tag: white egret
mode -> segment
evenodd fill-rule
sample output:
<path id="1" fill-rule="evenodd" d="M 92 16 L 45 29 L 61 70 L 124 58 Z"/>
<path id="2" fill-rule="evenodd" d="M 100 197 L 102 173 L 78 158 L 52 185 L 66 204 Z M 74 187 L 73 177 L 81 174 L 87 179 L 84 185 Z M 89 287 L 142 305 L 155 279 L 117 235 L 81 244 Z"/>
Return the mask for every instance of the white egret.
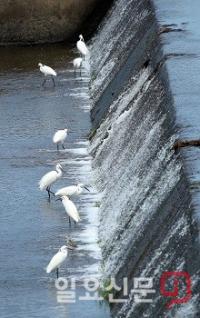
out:
<path id="1" fill-rule="evenodd" d="M 89 54 L 89 51 L 84 41 L 84 39 L 82 35 L 83 34 L 79 35 L 79 41 L 77 41 L 77 48 L 82 55 L 82 56 L 86 57 L 85 56 Z"/>
<path id="2" fill-rule="evenodd" d="M 65 195 L 67 196 L 78 195 L 82 193 L 84 188 L 89 192 L 91 191 L 84 185 L 85 184 L 80 183 L 79 184 L 66 187 L 64 187 L 58 190 L 55 194 L 57 196 L 65 196 Z"/>
<path id="3" fill-rule="evenodd" d="M 75 248 L 71 245 L 65 245 L 61 247 L 58 252 L 54 255 L 46 268 L 46 273 L 48 273 L 48 274 L 55 270 L 57 271 L 57 279 L 59 276 L 59 268 L 62 263 L 66 260 L 68 254 L 68 250 L 72 250 Z"/>
<path id="4" fill-rule="evenodd" d="M 59 143 L 61 144 L 63 149 L 65 149 L 64 144 L 64 142 L 67 136 L 67 133 L 68 129 L 62 129 L 64 130 L 59 130 L 54 134 L 53 139 L 53 144 L 54 142 L 57 146 L 57 150 L 59 150 Z"/>
<path id="5" fill-rule="evenodd" d="M 83 60 L 81 57 L 77 57 L 79 58 L 75 58 L 73 61 L 74 71 L 76 72 L 77 69 L 80 69 L 80 77 L 81 75 L 81 71 Z"/>
<path id="6" fill-rule="evenodd" d="M 64 196 L 60 196 L 62 197 L 56 200 L 61 200 L 66 212 L 67 213 L 69 217 L 69 222 L 71 226 L 71 221 L 70 217 L 71 218 L 75 221 L 73 222 L 77 222 L 77 223 L 81 220 L 79 214 L 75 205 L 65 194 Z"/>
<path id="7" fill-rule="evenodd" d="M 54 70 L 50 67 L 42 64 L 43 63 L 38 63 L 38 65 L 40 69 L 40 71 L 44 74 L 45 78 L 42 84 L 43 87 L 47 79 L 46 78 L 46 77 L 50 77 L 52 80 L 55 87 L 55 82 L 54 77 L 58 76 L 57 75 L 56 71 Z"/>
<path id="8" fill-rule="evenodd" d="M 49 200 L 50 202 L 50 195 L 51 193 L 54 194 L 50 189 L 51 185 L 57 181 L 57 180 L 61 178 L 64 170 L 60 164 L 57 164 L 56 167 L 56 171 L 51 171 L 47 173 L 43 176 L 39 182 L 39 187 L 41 191 L 46 190 L 48 192 Z"/>

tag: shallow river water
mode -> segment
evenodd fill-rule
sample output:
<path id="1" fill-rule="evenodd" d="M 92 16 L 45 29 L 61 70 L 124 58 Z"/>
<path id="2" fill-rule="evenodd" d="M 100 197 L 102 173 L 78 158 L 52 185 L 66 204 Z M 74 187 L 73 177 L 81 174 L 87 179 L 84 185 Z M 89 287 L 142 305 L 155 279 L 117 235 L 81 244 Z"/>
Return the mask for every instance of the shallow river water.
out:
<path id="1" fill-rule="evenodd" d="M 105 305 L 96 301 L 80 301 L 79 296 L 85 295 L 85 290 L 82 286 L 83 278 L 97 276 L 100 254 L 97 242 L 98 212 L 97 206 L 98 199 L 93 186 L 91 168 L 91 159 L 87 151 L 90 122 L 88 87 L 89 76 L 85 70 L 81 79 L 79 75 L 74 76 L 71 61 L 74 57 L 74 52 L 63 45 L 41 47 L 1 49 L 0 70 L 0 167 L 1 172 L 0 185 L 0 221 L 1 225 L 0 244 L 1 255 L 0 260 L 0 288 L 1 316 L 5 318 L 41 317 L 55 318 L 70 317 L 105 318 L 109 316 L 108 309 Z M 49 205 L 46 193 L 38 191 L 38 182 L 42 175 L 53 169 L 57 162 L 62 163 L 65 170 L 64 177 L 53 186 L 53 191 L 63 186 L 82 182 L 90 186 L 91 192 L 84 192 L 80 197 L 73 199 L 79 209 L 82 221 L 76 226 L 69 227 L 67 216 L 60 202 L 53 200 Z M 57 291 L 55 287 L 55 272 L 47 276 L 45 268 L 52 256 L 57 252 L 58 248 L 66 243 L 68 235 L 77 242 L 78 248 L 69 254 L 68 258 L 61 270 L 61 277 L 74 277 L 77 281 L 74 304 L 62 304 L 57 302 Z M 44 88 L 41 86 L 42 78 L 37 66 L 38 62 L 50 65 L 58 71 L 55 89 L 49 81 Z M 56 130 L 67 126 L 69 133 L 66 143 L 66 149 L 58 153 L 52 142 L 52 136 Z"/>

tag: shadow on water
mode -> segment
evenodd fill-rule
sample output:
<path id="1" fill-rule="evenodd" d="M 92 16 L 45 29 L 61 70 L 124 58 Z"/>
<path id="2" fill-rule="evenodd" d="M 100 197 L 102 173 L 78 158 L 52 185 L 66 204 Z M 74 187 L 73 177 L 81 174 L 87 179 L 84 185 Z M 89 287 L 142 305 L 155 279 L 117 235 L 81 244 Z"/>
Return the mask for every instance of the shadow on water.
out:
<path id="1" fill-rule="evenodd" d="M 101 256 L 97 243 L 98 212 L 94 205 L 97 200 L 95 192 L 85 193 L 74 200 L 80 211 L 82 222 L 76 226 L 69 228 L 67 216 L 63 209 L 61 204 L 53 200 L 51 204 L 47 203 L 46 193 L 41 193 L 38 189 L 38 181 L 42 175 L 52 169 L 57 162 L 62 162 L 66 171 L 63 178 L 54 186 L 54 190 L 66 185 L 82 182 L 92 186 L 91 163 L 87 149 L 88 143 L 87 138 L 90 128 L 89 99 L 87 93 L 88 73 L 84 72 L 82 81 L 79 76 L 74 77 L 71 61 L 74 57 L 73 51 L 62 45 L 22 48 L 1 48 L 0 72 L 0 141 L 1 145 L 0 156 L 0 164 L 1 174 L 0 185 L 1 193 L 0 200 L 1 212 L 0 216 L 1 230 L 0 238 L 1 242 L 1 256 L 0 261 L 1 275 L 0 290 L 1 312 L 3 317 L 56 317 L 60 318 L 68 316 L 105 318 L 109 316 L 108 309 L 104 306 L 95 301 L 78 301 L 79 296 L 85 292 L 81 286 L 76 288 L 76 304 L 61 304 L 57 302 L 57 295 L 54 282 L 55 274 L 47 276 L 44 269 L 53 255 L 61 245 L 65 244 L 68 236 L 72 237 L 78 244 L 78 249 L 70 254 L 67 261 L 61 270 L 61 276 L 74 278 L 81 282 L 84 276 L 97 276 L 99 260 Z M 58 72 L 55 89 L 49 82 L 45 88 L 41 87 L 42 78 L 37 66 L 39 61 L 55 68 Z M 69 135 L 66 142 L 66 149 L 58 153 L 52 143 L 52 135 L 58 128 L 69 127 Z"/>

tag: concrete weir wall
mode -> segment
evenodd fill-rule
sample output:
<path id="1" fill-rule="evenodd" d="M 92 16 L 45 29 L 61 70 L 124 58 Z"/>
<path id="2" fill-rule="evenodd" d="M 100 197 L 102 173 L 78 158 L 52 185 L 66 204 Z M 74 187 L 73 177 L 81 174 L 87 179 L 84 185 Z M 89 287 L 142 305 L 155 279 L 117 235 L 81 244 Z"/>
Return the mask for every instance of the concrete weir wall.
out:
<path id="1" fill-rule="evenodd" d="M 73 35 L 91 12 L 100 0 L 25 0 L 0 0 L 0 44 L 18 44 L 37 43 L 56 42 L 64 40 Z"/>
<path id="2" fill-rule="evenodd" d="M 93 157 L 93 165 L 98 189 L 102 192 L 102 199 L 100 209 L 100 220 L 99 239 L 103 255 L 102 270 L 105 283 L 109 282 L 111 277 L 115 277 L 117 284 L 122 287 L 123 278 L 128 278 L 128 302 L 111 304 L 113 318 L 131 318 L 148 317 L 152 318 L 173 317 L 192 317 L 188 313 L 196 312 L 197 282 L 197 266 L 198 254 L 194 243 L 197 237 L 196 226 L 191 205 L 191 196 L 182 157 L 173 151 L 173 146 L 176 136 L 178 126 L 166 66 L 166 56 L 163 54 L 159 36 L 159 30 L 152 2 L 145 0 L 116 0 L 93 40 L 91 46 L 91 96 L 93 103 L 91 114 L 93 129 L 91 133 L 91 142 L 90 151 Z M 188 307 L 174 306 L 170 309 L 166 309 L 167 299 L 160 294 L 160 280 L 162 273 L 167 271 L 186 271 L 190 273 L 193 284 L 193 297 Z M 134 287 L 134 277 L 153 277 L 153 286 L 156 292 L 148 297 L 152 299 L 152 303 L 136 303 L 134 295 L 131 291 Z M 123 295 L 122 291 L 114 291 L 115 298 L 120 299 Z"/>

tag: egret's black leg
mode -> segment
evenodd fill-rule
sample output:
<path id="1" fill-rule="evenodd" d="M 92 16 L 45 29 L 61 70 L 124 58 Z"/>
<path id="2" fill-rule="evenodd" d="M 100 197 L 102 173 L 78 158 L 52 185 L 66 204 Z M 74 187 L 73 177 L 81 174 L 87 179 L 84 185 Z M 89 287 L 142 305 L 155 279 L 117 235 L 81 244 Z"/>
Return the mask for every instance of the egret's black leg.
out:
<path id="1" fill-rule="evenodd" d="M 69 224 L 71 227 L 71 218 L 69 216 Z"/>
<path id="2" fill-rule="evenodd" d="M 49 193 L 55 196 L 55 193 L 49 189 Z"/>
<path id="3" fill-rule="evenodd" d="M 42 85 L 43 87 L 46 82 L 46 77 L 42 83 Z"/>
<path id="4" fill-rule="evenodd" d="M 55 88 L 55 81 L 53 77 L 51 77 L 53 82 Z"/>
<path id="5" fill-rule="evenodd" d="M 50 188 L 48 187 L 47 186 L 46 190 L 48 193 L 48 199 L 49 203 L 51 198 L 50 197 Z"/>
<path id="6" fill-rule="evenodd" d="M 57 151 L 59 151 L 59 144 L 57 142 Z"/>
<path id="7" fill-rule="evenodd" d="M 57 267 L 56 271 L 57 279 L 59 278 L 59 271 Z"/>
<path id="8" fill-rule="evenodd" d="M 55 193 L 50 190 L 50 185 L 48 188 L 49 195 L 49 199 L 50 201 L 50 196 L 51 194 L 55 195 Z"/>
<path id="9" fill-rule="evenodd" d="M 64 144 L 62 144 L 62 148 L 65 149 Z"/>

